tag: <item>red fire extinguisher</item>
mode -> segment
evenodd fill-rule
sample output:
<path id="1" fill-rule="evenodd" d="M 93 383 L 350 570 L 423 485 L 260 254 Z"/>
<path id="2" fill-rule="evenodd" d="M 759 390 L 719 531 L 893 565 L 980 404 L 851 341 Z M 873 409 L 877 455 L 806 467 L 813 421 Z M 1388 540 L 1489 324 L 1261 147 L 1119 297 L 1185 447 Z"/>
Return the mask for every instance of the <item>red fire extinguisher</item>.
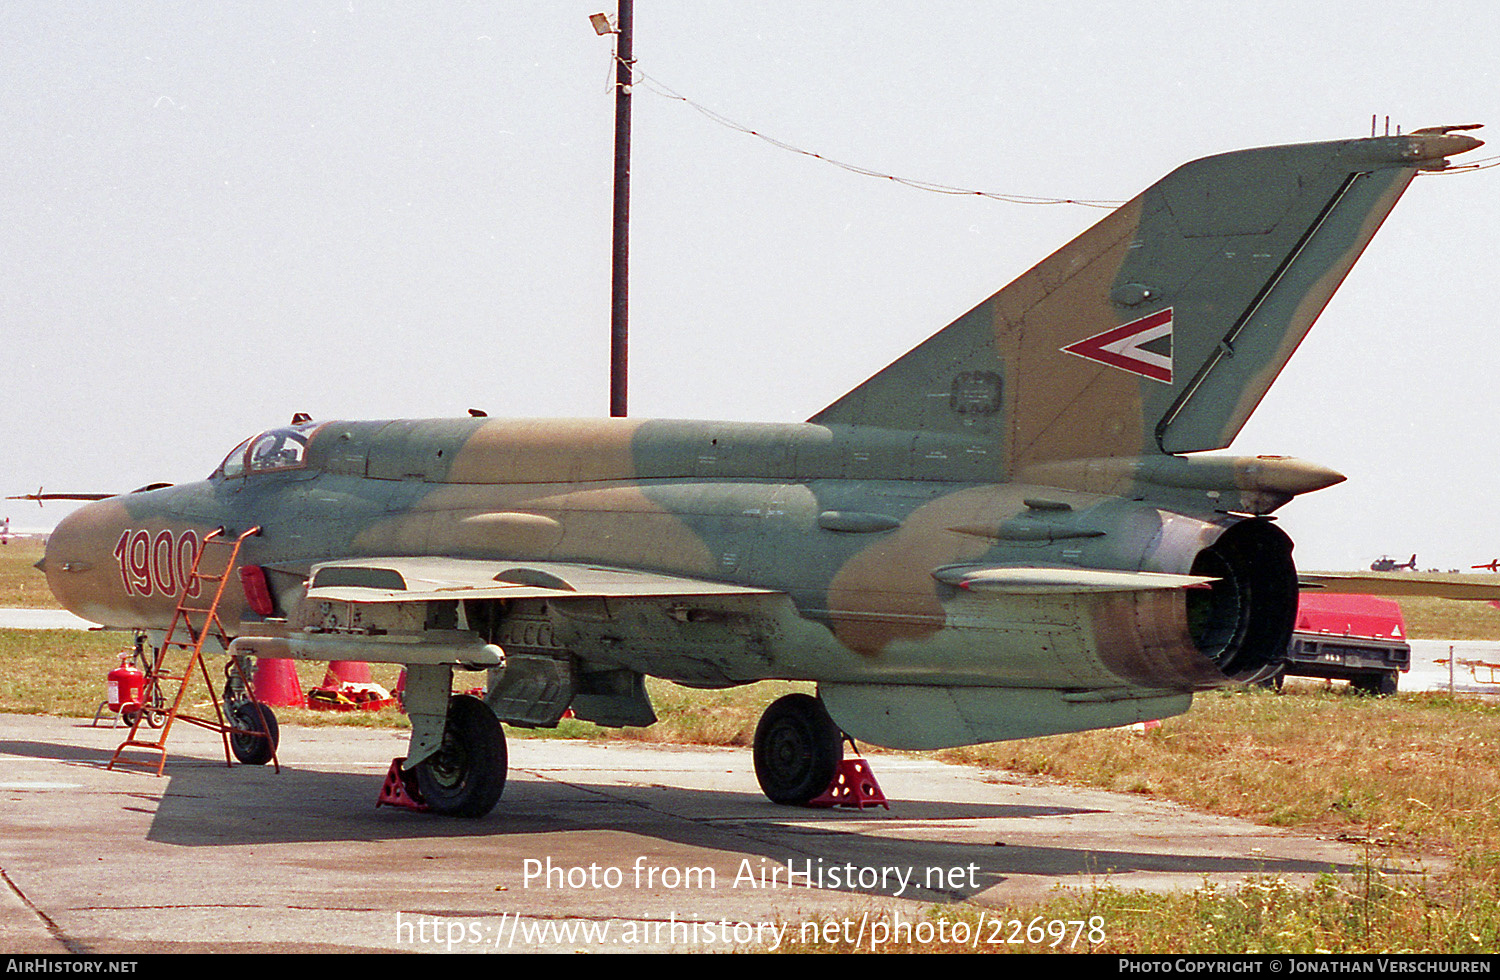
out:
<path id="1" fill-rule="evenodd" d="M 133 653 L 123 651 L 120 655 L 120 665 L 107 674 L 107 701 L 111 711 L 119 712 L 123 709 L 139 709 L 142 698 L 146 678 L 144 672 L 131 663 Z"/>

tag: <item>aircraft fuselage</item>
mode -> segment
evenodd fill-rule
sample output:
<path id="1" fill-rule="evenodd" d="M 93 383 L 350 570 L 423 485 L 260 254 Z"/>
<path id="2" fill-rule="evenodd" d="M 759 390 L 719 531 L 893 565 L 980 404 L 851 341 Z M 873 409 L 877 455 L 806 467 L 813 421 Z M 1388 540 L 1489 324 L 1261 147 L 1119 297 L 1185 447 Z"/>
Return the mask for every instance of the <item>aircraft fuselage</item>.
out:
<path id="1" fill-rule="evenodd" d="M 1090 689 L 1128 685 L 1182 691 L 1214 686 L 1225 678 L 1189 632 L 1183 589 L 1073 592 L 1035 586 L 991 593 L 951 584 L 965 566 L 1139 571 L 1183 575 L 1240 517 L 1110 494 L 974 478 L 1007 470 L 983 444 L 936 436 L 913 452 L 911 433 L 840 432 L 825 426 L 601 421 L 535 422 L 458 420 L 305 426 L 306 445 L 294 466 L 229 465 L 202 482 L 117 497 L 82 509 L 58 526 L 45 562 L 50 584 L 64 605 L 81 616 L 119 628 L 165 629 L 199 543 L 213 528 L 261 527 L 241 561 L 266 568 L 281 618 L 296 618 L 308 575 L 319 562 L 365 556 L 416 556 L 573 563 L 646 570 L 765 589 L 785 597 L 781 603 L 736 596 L 701 602 L 696 621 L 666 619 L 652 602 L 611 599 L 597 630 L 574 629 L 590 658 L 692 684 L 733 684 L 773 677 L 863 683 L 930 683 Z M 253 633 L 260 624 L 239 589 L 230 588 L 221 617 Z"/>

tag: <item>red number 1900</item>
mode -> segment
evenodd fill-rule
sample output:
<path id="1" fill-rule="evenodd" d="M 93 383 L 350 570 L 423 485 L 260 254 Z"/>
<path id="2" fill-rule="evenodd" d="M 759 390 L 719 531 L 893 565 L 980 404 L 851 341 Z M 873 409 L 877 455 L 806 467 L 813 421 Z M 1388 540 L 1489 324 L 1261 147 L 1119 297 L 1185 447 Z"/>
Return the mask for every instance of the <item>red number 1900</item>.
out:
<path id="1" fill-rule="evenodd" d="M 191 574 L 200 544 L 196 531 L 188 530 L 175 534 L 170 530 L 162 530 L 153 537 L 149 531 L 127 529 L 121 534 L 113 553 L 118 561 L 126 595 L 150 596 L 157 593 L 174 598 L 186 588 L 187 596 L 197 596 L 200 586 Z"/>

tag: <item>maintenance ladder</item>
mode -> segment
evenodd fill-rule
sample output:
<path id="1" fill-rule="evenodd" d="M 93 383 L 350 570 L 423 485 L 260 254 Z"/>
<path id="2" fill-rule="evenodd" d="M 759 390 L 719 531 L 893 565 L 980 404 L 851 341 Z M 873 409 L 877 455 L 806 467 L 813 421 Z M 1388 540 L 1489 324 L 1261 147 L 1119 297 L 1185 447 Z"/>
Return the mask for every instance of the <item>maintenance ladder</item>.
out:
<path id="1" fill-rule="evenodd" d="M 121 758 L 127 748 L 159 753 L 154 765 L 156 775 L 162 776 L 166 759 L 166 741 L 176 719 L 220 733 L 223 743 L 227 765 L 233 765 L 230 744 L 231 735 L 270 739 L 267 732 L 242 728 L 228 722 L 203 657 L 203 647 L 211 637 L 227 652 L 229 639 L 217 612 L 245 539 L 261 533 L 258 526 L 246 530 L 233 540 L 226 538 L 222 526 L 206 536 L 198 550 L 141 695 L 141 709 L 137 712 L 129 735 L 115 751 L 107 768 L 113 770 L 117 764 L 153 767 L 149 761 Z M 207 686 L 216 717 L 199 717 L 182 712 L 183 700 L 196 669 Z M 140 739 L 140 730 L 153 704 L 166 702 L 155 698 L 164 682 L 177 682 L 177 691 L 163 714 L 162 725 L 155 740 Z M 202 574 L 199 569 L 210 548 L 229 550 L 222 572 L 216 575 Z M 241 670 L 238 659 L 231 657 L 226 668 L 226 684 L 232 671 L 242 691 L 256 704 L 253 690 Z M 169 661 L 174 651 L 190 651 L 181 673 L 168 673 Z M 205 583 L 216 583 L 212 599 L 206 607 L 188 604 L 203 601 Z M 274 740 L 271 746 L 271 759 L 279 773 Z M 257 706 L 254 717 L 262 717 Z"/>

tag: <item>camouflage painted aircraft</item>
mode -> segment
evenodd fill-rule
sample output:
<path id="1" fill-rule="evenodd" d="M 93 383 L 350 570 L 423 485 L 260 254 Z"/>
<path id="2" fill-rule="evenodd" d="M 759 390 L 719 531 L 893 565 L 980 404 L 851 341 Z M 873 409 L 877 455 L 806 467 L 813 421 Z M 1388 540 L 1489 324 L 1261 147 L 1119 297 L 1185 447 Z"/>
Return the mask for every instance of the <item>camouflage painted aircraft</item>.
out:
<path id="1" fill-rule="evenodd" d="M 767 709 L 754 738 L 756 773 L 771 800 L 803 803 L 826 788 L 842 754 L 841 734 L 894 748 L 925 749 L 1113 726 L 1185 712 L 1194 692 L 1261 677 L 1277 665 L 1292 631 L 1299 587 L 1290 541 L 1267 516 L 1295 496 L 1342 481 L 1333 470 L 1288 458 L 1188 455 L 1227 447 L 1415 174 L 1482 143 L 1449 127 L 1396 136 L 1255 149 L 1210 157 L 1182 166 L 804 424 L 628 420 L 501 420 L 297 421 L 237 445 L 205 482 L 129 493 L 83 507 L 58 525 L 41 564 L 61 604 L 88 620 L 161 638 L 200 543 L 212 530 L 260 528 L 241 560 L 263 571 L 265 594 L 230 595 L 222 612 L 237 656 L 404 663 L 412 734 L 406 764 L 433 810 L 475 817 L 495 806 L 506 779 L 504 723 L 549 727 L 566 712 L 611 726 L 652 724 L 645 674 L 708 689 L 776 678 L 816 681 L 820 696 L 792 695 Z M 484 697 L 453 696 L 453 670 L 487 672 Z"/>

